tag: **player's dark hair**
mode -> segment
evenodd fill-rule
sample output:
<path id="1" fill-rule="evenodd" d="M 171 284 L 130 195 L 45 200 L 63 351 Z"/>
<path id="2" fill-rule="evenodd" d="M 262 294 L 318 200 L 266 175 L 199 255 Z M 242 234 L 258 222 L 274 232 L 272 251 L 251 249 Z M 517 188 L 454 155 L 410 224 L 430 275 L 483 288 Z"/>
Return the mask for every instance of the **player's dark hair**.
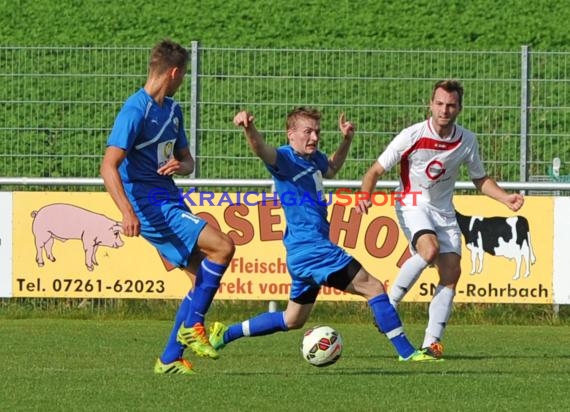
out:
<path id="1" fill-rule="evenodd" d="M 321 114 L 319 110 L 315 108 L 300 106 L 302 107 L 297 107 L 288 113 L 286 122 L 286 126 L 287 130 L 288 130 L 294 127 L 298 118 L 303 117 L 307 117 L 315 120 L 319 122 L 321 118 Z"/>
<path id="2" fill-rule="evenodd" d="M 439 81 L 435 84 L 432 92 L 431 101 L 434 99 L 436 91 L 441 88 L 442 89 L 449 93 L 456 92 L 459 98 L 459 107 L 462 108 L 462 103 L 464 91 L 463 87 L 459 81 L 455 80 L 448 79 Z"/>
<path id="3" fill-rule="evenodd" d="M 169 39 L 164 39 L 153 47 L 150 57 L 149 64 L 149 72 L 163 73 L 169 69 L 174 67 L 182 69 L 185 69 L 189 60 L 189 53 L 185 48 Z"/>

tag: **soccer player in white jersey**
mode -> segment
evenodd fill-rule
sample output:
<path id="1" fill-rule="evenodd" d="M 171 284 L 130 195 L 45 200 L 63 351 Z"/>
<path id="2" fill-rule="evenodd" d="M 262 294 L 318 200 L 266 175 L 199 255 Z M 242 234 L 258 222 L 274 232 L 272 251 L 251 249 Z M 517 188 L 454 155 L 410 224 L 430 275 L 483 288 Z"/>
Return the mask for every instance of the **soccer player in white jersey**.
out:
<path id="1" fill-rule="evenodd" d="M 442 337 L 451 312 L 456 286 L 460 276 L 461 234 L 456 218 L 452 200 L 454 188 L 462 164 L 466 165 L 471 179 L 480 192 L 504 204 L 512 211 L 518 211 L 525 201 L 521 194 L 509 194 L 497 185 L 496 181 L 487 175 L 479 157 L 477 140 L 474 133 L 456 124 L 456 120 L 462 109 L 463 86 L 456 80 L 437 81 L 433 89 L 430 104 L 431 117 L 404 130 L 396 136 L 363 177 L 361 188 L 363 192 L 372 193 L 380 177 L 399 162 L 400 168 L 400 192 L 411 194 L 406 199 L 405 194 L 401 202 L 396 202 L 396 212 L 400 225 L 410 244 L 412 255 L 403 265 L 389 293 L 390 300 L 395 307 L 400 302 L 428 265 L 435 265 L 439 275 L 439 282 L 429 307 L 429 319 L 422 347 L 426 353 L 440 358 L 443 354 Z M 372 204 L 371 200 L 361 200 L 356 207 L 358 213 L 367 213 Z M 415 202 L 410 200 L 412 194 L 417 197 Z"/>

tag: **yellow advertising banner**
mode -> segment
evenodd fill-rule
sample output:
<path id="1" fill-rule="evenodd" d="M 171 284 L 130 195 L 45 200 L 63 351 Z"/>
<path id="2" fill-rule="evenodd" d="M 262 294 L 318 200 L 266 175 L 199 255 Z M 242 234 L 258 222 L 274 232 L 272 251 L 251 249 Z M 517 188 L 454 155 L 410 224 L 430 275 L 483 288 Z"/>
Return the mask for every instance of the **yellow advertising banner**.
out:
<path id="1" fill-rule="evenodd" d="M 462 274 L 456 292 L 455 302 L 517 303 L 553 303 L 553 261 L 554 221 L 554 199 L 549 197 L 526 197 L 524 206 L 519 212 L 513 213 L 503 205 L 485 196 L 454 196 L 455 209 L 466 217 L 458 219 L 464 237 L 463 241 L 461 266 Z M 437 282 L 437 272 L 432 268 L 421 277 L 416 286 L 407 296 L 407 300 L 420 300 L 424 287 Z M 464 238 L 467 234 L 469 241 Z"/>
<path id="2" fill-rule="evenodd" d="M 142 238 L 127 238 L 121 235 L 118 226 L 122 217 L 107 193 L 15 192 L 13 198 L 13 297 L 182 298 L 191 286 L 189 279 L 178 269 L 167 271 L 155 249 Z M 462 274 L 456 297 L 456 302 L 552 303 L 553 199 L 544 197 L 528 198 L 518 217 L 503 206 L 483 196 L 459 196 L 454 199 L 457 207 L 465 216 L 465 233 L 470 242 L 463 247 Z M 236 244 L 236 253 L 224 277 L 216 299 L 288 300 L 289 280 L 282 238 L 286 226 L 280 204 L 264 193 L 222 193 L 198 192 L 185 196 L 194 212 L 230 235 Z M 357 215 L 353 209 L 353 197 L 343 193 L 341 197 L 331 194 L 329 210 L 331 225 L 331 239 L 357 258 L 367 270 L 390 286 L 408 255 L 407 242 L 399 228 L 393 207 L 389 205 L 374 207 L 367 216 Z M 436 269 L 427 269 L 405 298 L 409 301 L 429 301 L 437 283 Z M 330 288 L 323 288 L 319 300 L 358 300 L 362 299 Z"/>

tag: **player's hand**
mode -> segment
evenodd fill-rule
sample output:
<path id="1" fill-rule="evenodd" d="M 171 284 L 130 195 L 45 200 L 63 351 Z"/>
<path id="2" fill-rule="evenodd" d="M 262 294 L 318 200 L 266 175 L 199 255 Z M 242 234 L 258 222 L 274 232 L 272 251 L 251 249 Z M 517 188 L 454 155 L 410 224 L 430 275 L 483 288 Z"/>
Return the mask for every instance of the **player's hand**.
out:
<path id="1" fill-rule="evenodd" d="M 509 209 L 515 212 L 517 211 L 523 206 L 524 202 L 524 196 L 520 194 L 516 193 L 512 193 L 514 194 L 509 194 L 506 199 L 505 203 Z"/>
<path id="2" fill-rule="evenodd" d="M 246 111 L 241 111 L 234 116 L 233 122 L 236 126 L 245 128 L 249 128 L 254 123 L 255 119 L 255 117 L 250 113 Z"/>
<path id="3" fill-rule="evenodd" d="M 345 113 L 343 111 L 339 116 L 339 128 L 341 132 L 345 139 L 352 139 L 354 135 L 355 129 L 355 127 L 353 123 L 349 121 L 346 121 Z"/>
<path id="4" fill-rule="evenodd" d="M 368 214 L 368 209 L 372 206 L 372 202 L 369 200 L 360 199 L 356 204 L 355 209 L 358 215 L 359 214 Z"/>
<path id="5" fill-rule="evenodd" d="M 131 214 L 124 214 L 121 227 L 122 227 L 121 232 L 127 237 L 140 236 L 140 222 L 137 216 L 133 213 Z"/>
<path id="6" fill-rule="evenodd" d="M 183 172 L 183 166 L 184 166 L 181 161 L 177 160 L 175 157 L 171 157 L 166 163 L 157 170 L 157 173 L 160 175 L 171 176 L 182 170 Z"/>

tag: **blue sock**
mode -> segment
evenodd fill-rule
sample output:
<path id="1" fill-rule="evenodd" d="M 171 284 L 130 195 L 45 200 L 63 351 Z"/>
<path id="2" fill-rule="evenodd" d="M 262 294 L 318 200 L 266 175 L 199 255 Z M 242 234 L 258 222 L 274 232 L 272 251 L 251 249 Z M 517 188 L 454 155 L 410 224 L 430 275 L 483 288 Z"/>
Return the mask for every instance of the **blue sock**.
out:
<path id="1" fill-rule="evenodd" d="M 203 324 L 205 316 L 210 306 L 219 287 L 221 279 L 227 267 L 213 262 L 207 259 L 203 259 L 196 275 L 196 284 L 192 299 L 192 304 L 184 323 L 186 327 L 191 327 L 198 322 Z"/>
<path id="2" fill-rule="evenodd" d="M 182 357 L 184 350 L 184 346 L 177 342 L 176 338 L 178 330 L 183 321 L 186 319 L 192 300 L 192 290 L 190 290 L 187 295 L 182 301 L 177 311 L 175 318 L 174 325 L 163 353 L 160 358 L 163 363 L 170 363 Z"/>
<path id="3" fill-rule="evenodd" d="M 396 310 L 389 301 L 388 295 L 384 293 L 369 300 L 368 303 L 372 311 L 379 330 L 387 336 L 400 356 L 406 359 L 416 351 L 404 333 L 402 323 Z"/>
<path id="4" fill-rule="evenodd" d="M 284 312 L 265 312 L 255 317 L 240 323 L 235 324 L 230 326 L 224 334 L 224 343 L 227 343 L 245 336 L 248 337 L 261 336 L 271 334 L 280 331 L 287 331 L 288 329 L 284 320 Z"/>

